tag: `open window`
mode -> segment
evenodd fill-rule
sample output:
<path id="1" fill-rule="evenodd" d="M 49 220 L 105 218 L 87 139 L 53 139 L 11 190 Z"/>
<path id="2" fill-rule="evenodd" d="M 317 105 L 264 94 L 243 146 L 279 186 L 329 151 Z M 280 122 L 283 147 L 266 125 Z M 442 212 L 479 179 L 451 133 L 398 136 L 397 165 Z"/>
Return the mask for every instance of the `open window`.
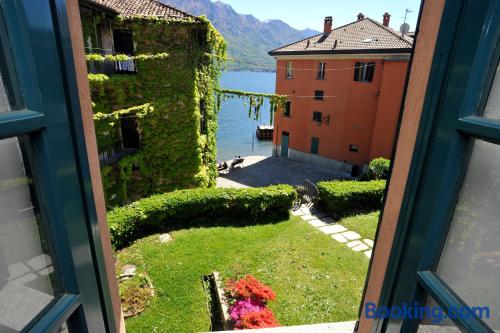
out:
<path id="1" fill-rule="evenodd" d="M 375 66 L 375 62 L 356 62 L 355 65 L 354 77 L 354 81 L 363 82 L 372 82 L 374 73 Z"/>
<path id="2" fill-rule="evenodd" d="M 130 56 L 134 56 L 134 49 L 133 34 L 131 30 L 121 29 L 117 29 L 113 31 L 114 48 L 115 54 L 121 54 Z M 136 73 L 136 65 L 133 59 L 121 61 L 116 61 L 115 66 L 116 71 L 120 73 Z"/>
<path id="3" fill-rule="evenodd" d="M 122 142 L 122 146 L 124 150 L 135 150 L 140 149 L 140 136 L 138 130 L 137 118 L 135 116 L 127 115 L 120 118 L 120 125 Z"/>

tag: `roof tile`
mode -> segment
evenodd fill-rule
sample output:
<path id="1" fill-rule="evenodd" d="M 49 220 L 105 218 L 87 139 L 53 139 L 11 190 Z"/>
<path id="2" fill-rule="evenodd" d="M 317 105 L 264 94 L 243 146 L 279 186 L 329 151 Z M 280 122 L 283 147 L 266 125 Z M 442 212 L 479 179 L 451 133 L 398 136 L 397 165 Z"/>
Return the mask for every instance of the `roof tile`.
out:
<path id="1" fill-rule="evenodd" d="M 322 33 L 279 48 L 268 53 L 272 55 L 303 54 L 333 54 L 337 53 L 341 54 L 358 53 L 388 52 L 392 51 L 403 52 L 410 52 L 413 44 L 413 39 L 403 35 L 395 30 L 369 18 L 362 19 L 334 29 L 330 34 L 325 35 Z"/>
<path id="2" fill-rule="evenodd" d="M 142 16 L 164 18 L 174 20 L 199 22 L 198 18 L 194 16 L 155 0 L 86 0 L 89 2 L 105 8 L 108 8 L 116 12 L 123 17 L 128 18 Z"/>

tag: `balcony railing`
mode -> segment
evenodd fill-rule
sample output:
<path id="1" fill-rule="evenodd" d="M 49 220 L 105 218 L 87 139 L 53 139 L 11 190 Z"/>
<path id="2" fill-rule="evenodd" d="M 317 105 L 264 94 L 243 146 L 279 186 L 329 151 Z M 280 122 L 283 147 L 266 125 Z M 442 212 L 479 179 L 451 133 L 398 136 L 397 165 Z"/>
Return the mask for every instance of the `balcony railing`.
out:
<path id="1" fill-rule="evenodd" d="M 107 166 L 115 164 L 119 162 L 124 157 L 132 155 L 138 151 L 138 149 L 122 149 L 120 150 L 108 151 L 99 153 L 99 159 L 101 168 L 105 166 Z"/>

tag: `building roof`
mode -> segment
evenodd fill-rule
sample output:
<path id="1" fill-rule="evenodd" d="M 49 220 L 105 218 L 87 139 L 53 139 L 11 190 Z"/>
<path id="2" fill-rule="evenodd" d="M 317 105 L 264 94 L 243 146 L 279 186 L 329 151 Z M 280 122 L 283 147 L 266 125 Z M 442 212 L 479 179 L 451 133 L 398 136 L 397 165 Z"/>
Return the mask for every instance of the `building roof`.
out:
<path id="1" fill-rule="evenodd" d="M 126 18 L 139 17 L 154 17 L 172 20 L 199 22 L 199 18 L 170 6 L 164 4 L 156 0 L 80 0 L 80 3 L 87 4 L 96 8 L 111 12 Z"/>
<path id="2" fill-rule="evenodd" d="M 412 51 L 413 39 L 403 35 L 395 30 L 369 18 L 364 19 L 350 23 L 332 30 L 329 34 L 319 34 L 299 41 L 279 48 L 269 52 L 270 56 L 285 55 L 333 54 L 400 53 L 408 53 Z"/>

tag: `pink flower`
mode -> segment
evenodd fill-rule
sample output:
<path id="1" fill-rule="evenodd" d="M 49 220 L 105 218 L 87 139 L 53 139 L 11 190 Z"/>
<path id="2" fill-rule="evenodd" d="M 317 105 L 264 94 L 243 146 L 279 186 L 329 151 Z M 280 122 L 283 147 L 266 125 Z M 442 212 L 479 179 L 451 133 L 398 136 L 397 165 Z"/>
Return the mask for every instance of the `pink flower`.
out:
<path id="1" fill-rule="evenodd" d="M 235 327 L 241 327 L 242 323 L 241 320 L 245 314 L 254 312 L 258 312 L 265 308 L 265 305 L 261 301 L 254 299 L 245 299 L 243 300 L 238 300 L 230 307 L 229 312 L 231 318 L 235 323 Z"/>

